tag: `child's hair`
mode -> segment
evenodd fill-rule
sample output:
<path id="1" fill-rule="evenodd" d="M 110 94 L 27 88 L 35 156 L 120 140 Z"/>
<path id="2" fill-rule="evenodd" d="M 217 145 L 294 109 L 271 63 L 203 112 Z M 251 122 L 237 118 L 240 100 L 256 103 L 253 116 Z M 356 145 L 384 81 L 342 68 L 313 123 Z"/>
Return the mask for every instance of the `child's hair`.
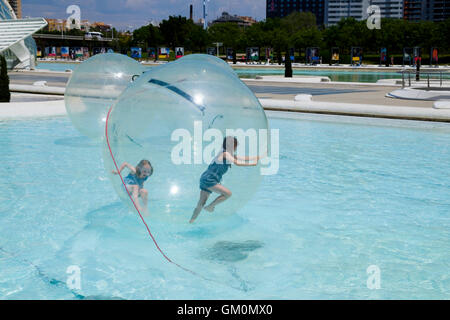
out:
<path id="1" fill-rule="evenodd" d="M 141 170 L 144 166 L 148 165 L 150 168 L 150 172 L 149 176 L 151 176 L 153 173 L 153 167 L 150 162 L 150 161 L 144 159 L 140 161 L 136 167 L 136 175 L 140 176 L 141 174 Z"/>
<path id="2" fill-rule="evenodd" d="M 228 136 L 224 138 L 223 143 L 223 150 L 226 151 L 227 151 L 227 145 L 230 144 L 231 140 L 233 142 L 234 148 L 236 148 L 238 144 L 237 138 L 236 137 Z"/>

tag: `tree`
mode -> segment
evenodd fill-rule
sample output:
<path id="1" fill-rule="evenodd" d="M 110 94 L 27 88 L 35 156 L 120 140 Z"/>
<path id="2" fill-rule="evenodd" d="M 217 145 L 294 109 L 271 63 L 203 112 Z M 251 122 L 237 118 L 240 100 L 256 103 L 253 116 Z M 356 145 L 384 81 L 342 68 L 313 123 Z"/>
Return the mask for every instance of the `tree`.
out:
<path id="1" fill-rule="evenodd" d="M 290 14 L 282 19 L 281 20 L 281 27 L 290 35 L 291 35 L 303 29 L 308 28 L 316 27 L 316 18 L 314 14 L 310 12 L 301 12 L 295 11 Z"/>
<path id="2" fill-rule="evenodd" d="M 7 65 L 6 60 L 4 56 L 0 55 L 0 102 L 10 102 L 10 101 L 9 78 L 7 72 Z"/>
<path id="3" fill-rule="evenodd" d="M 191 20 L 181 16 L 169 16 L 168 20 L 163 20 L 160 24 L 159 28 L 162 35 L 164 39 L 166 44 L 174 50 L 176 46 L 185 46 L 192 30 L 194 25 Z"/>
<path id="4" fill-rule="evenodd" d="M 186 44 L 188 49 L 192 50 L 192 51 L 196 50 L 198 52 L 204 52 L 206 51 L 206 47 L 210 41 L 210 37 L 207 31 L 202 28 L 204 27 L 197 25 L 196 25 L 191 22 L 189 36 Z"/>
<path id="5" fill-rule="evenodd" d="M 284 30 L 280 28 L 276 28 L 276 29 L 272 31 L 272 43 L 275 53 L 276 51 L 276 56 L 278 61 L 278 65 L 282 63 L 282 50 L 288 47 L 288 38 Z"/>
<path id="6" fill-rule="evenodd" d="M 314 27 L 309 27 L 298 31 L 291 37 L 290 42 L 297 48 L 304 48 L 308 47 L 313 46 L 321 47 L 323 44 L 322 33 L 318 30 L 316 26 L 312 26 Z"/>
<path id="7" fill-rule="evenodd" d="M 118 46 L 120 47 L 121 51 L 126 53 L 126 51 L 130 48 L 132 41 L 132 35 L 126 32 L 122 32 L 118 34 Z"/>
<path id="8" fill-rule="evenodd" d="M 242 31 L 237 24 L 231 23 L 219 23 L 215 24 L 208 28 L 208 33 L 211 41 L 216 42 L 222 42 L 224 47 L 228 47 L 235 48 L 237 44 Z"/>

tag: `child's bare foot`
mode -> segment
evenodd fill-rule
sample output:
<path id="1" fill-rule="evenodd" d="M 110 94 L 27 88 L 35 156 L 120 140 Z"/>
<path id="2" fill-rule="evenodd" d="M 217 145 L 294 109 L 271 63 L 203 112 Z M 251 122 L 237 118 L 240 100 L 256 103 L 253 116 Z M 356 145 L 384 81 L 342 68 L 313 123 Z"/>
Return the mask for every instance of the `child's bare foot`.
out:
<path id="1" fill-rule="evenodd" d="M 213 212 L 215 207 L 210 205 L 206 206 L 205 205 L 204 210 L 205 210 L 209 212 Z"/>

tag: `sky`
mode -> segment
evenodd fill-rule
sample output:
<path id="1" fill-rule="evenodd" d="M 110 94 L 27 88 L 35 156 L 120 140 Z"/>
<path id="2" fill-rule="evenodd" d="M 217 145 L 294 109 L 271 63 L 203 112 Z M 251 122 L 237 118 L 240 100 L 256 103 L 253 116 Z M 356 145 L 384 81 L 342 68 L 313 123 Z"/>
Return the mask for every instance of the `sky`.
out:
<path id="1" fill-rule="evenodd" d="M 87 19 L 91 22 L 100 21 L 111 24 L 118 30 L 132 30 L 136 28 L 147 24 L 151 21 L 159 22 L 171 15 L 179 15 L 189 17 L 189 5 L 193 3 L 194 19 L 196 22 L 202 15 L 202 8 L 203 0 L 87 0 L 22 0 L 22 13 L 23 17 L 38 17 L 60 19 L 65 19 L 70 15 L 65 12 L 69 5 L 78 5 L 81 10 L 81 20 Z M 207 2 L 208 14 L 207 20 L 213 20 L 219 16 L 224 10 L 230 14 L 235 14 L 243 16 L 250 16 L 258 20 L 265 19 L 266 0 L 211 0 Z"/>

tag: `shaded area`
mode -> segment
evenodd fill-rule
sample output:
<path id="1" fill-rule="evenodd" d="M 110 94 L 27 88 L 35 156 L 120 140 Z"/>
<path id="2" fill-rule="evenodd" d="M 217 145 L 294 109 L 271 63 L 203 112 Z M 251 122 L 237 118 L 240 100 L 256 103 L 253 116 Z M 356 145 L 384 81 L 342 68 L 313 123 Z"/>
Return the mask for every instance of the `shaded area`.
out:
<path id="1" fill-rule="evenodd" d="M 82 148 L 98 148 L 99 144 L 87 137 L 83 136 L 77 136 L 79 137 L 62 138 L 56 139 L 54 142 L 55 145 L 67 146 L 71 147 Z"/>
<path id="2" fill-rule="evenodd" d="M 242 242 L 220 241 L 216 242 L 213 246 L 206 251 L 205 256 L 206 259 L 218 261 L 223 262 L 234 262 L 241 261 L 247 258 L 250 252 L 263 247 L 263 243 L 259 241 L 253 240 L 247 240 Z"/>
<path id="3" fill-rule="evenodd" d="M 371 92 L 374 90 L 363 90 L 345 89 L 323 88 L 294 87 L 269 86 L 255 85 L 247 85 L 254 93 L 259 94 L 303 94 L 320 95 L 339 94 L 361 92 Z"/>
<path id="4" fill-rule="evenodd" d="M 63 100 L 63 96 L 52 96 L 48 95 L 32 94 L 12 93 L 10 102 L 27 102 L 48 101 L 52 101 Z"/>
<path id="5" fill-rule="evenodd" d="M 46 274 L 39 266 L 35 264 L 31 261 L 27 259 L 18 257 L 15 254 L 8 251 L 1 247 L 0 248 L 0 252 L 7 257 L 13 259 L 22 264 L 30 266 L 35 269 L 36 274 L 38 278 L 51 287 L 55 287 L 62 288 L 70 292 L 74 297 L 74 299 L 81 300 L 126 300 L 122 298 L 114 296 L 92 295 L 86 296 L 79 294 L 76 290 L 69 288 L 65 282 L 54 278 Z"/>
<path id="6" fill-rule="evenodd" d="M 71 74 L 72 73 L 54 75 L 47 73 L 46 74 L 40 73 L 34 73 L 36 74 L 21 72 L 14 73 L 12 72 L 8 74 L 11 83 L 16 84 L 32 84 L 37 81 L 47 81 L 47 86 L 61 86 L 65 87 L 68 80 Z"/>

